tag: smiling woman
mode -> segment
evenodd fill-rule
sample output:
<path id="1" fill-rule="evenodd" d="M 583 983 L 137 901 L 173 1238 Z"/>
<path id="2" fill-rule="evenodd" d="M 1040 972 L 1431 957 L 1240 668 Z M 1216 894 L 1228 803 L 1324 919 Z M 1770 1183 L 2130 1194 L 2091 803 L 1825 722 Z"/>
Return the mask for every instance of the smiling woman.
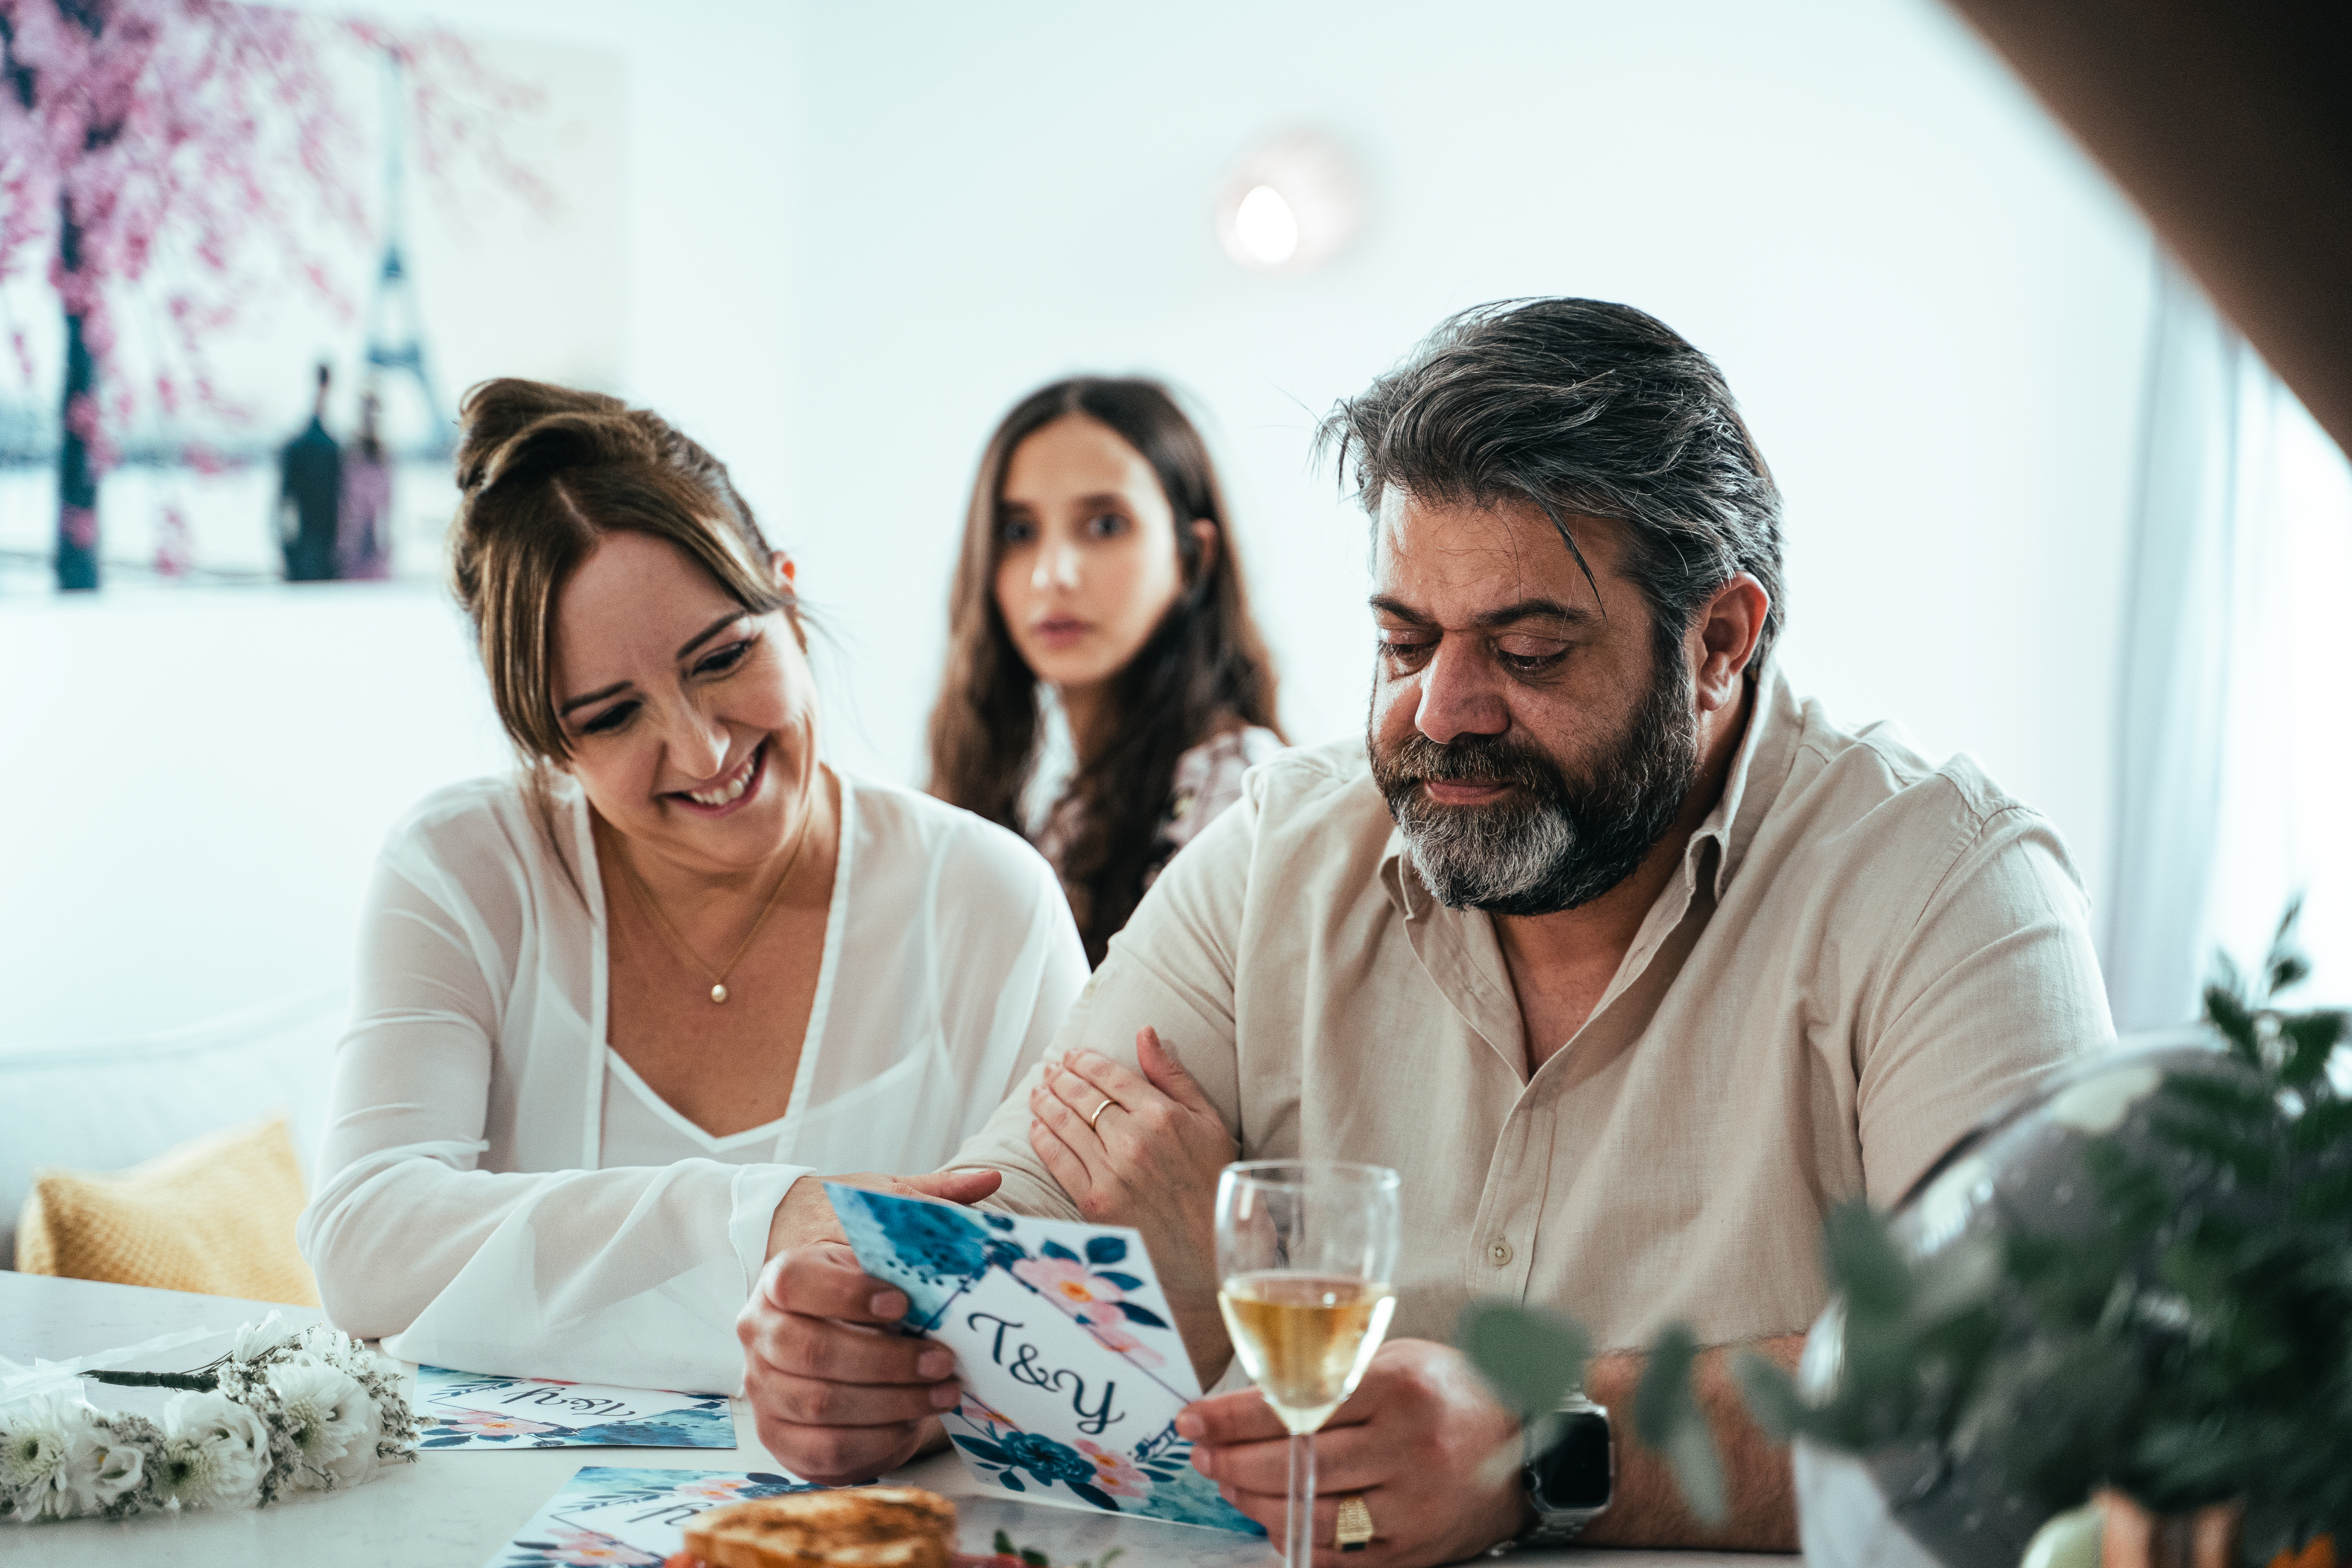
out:
<path id="1" fill-rule="evenodd" d="M 855 779 L 826 765 L 793 562 L 769 546 L 721 464 L 655 416 L 593 394 L 501 380 L 468 396 L 453 573 L 521 774 L 456 784 L 427 798 L 388 837 L 363 923 L 355 1022 L 340 1047 L 321 1183 L 299 1234 L 335 1321 L 413 1360 L 472 1371 L 688 1389 L 733 1390 L 742 1373 L 733 1323 L 768 1256 L 778 1211 L 803 1176 L 855 1170 L 910 1174 L 937 1168 L 1043 1049 L 1086 974 L 1082 950 L 1049 868 L 1014 835 L 920 795 Z M 900 1190 L 970 1199 L 993 1181 L 876 1176 Z M 910 1377 L 908 1422 L 930 1408 L 928 1389 Z"/>

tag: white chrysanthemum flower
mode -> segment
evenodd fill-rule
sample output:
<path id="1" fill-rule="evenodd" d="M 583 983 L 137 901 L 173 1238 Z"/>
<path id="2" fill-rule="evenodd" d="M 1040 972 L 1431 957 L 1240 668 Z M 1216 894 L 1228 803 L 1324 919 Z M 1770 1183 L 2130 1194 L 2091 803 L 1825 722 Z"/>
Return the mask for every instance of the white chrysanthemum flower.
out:
<path id="1" fill-rule="evenodd" d="M 318 1323 L 306 1330 L 299 1343 L 300 1351 L 321 1362 L 348 1372 L 355 1346 L 348 1337 L 327 1323 Z"/>
<path id="2" fill-rule="evenodd" d="M 241 1363 L 248 1363 L 279 1347 L 299 1342 L 300 1334 L 284 1321 L 280 1313 L 273 1310 L 257 1323 L 247 1323 L 238 1328 L 231 1352 L 232 1358 Z"/>
<path id="3" fill-rule="evenodd" d="M 286 1427 L 299 1461 L 295 1479 L 298 1485 L 315 1489 L 328 1487 L 347 1450 L 354 1442 L 364 1443 L 373 1460 L 376 1408 L 358 1382 L 348 1374 L 306 1353 L 269 1369 L 267 1382 L 281 1402 Z"/>
<path id="4" fill-rule="evenodd" d="M 5 1415 L 5 1431 L 0 1431 L 0 1485 L 12 1493 L 17 1507 L 28 1517 L 68 1517 L 75 1510 L 68 1477 L 79 1449 L 90 1446 L 87 1418 L 78 1402 L 56 1395 L 38 1395 L 15 1405 Z"/>
<path id="5" fill-rule="evenodd" d="M 328 1324 L 312 1325 L 301 1340 L 301 1352 L 366 1384 L 372 1376 L 388 1369 L 388 1363 L 362 1344 Z"/>
<path id="6" fill-rule="evenodd" d="M 180 1393 L 167 1404 L 164 1418 L 166 1466 L 165 1489 L 185 1507 L 232 1507 L 250 1504 L 271 1461 L 268 1431 L 260 1417 L 246 1405 L 219 1393 Z"/>

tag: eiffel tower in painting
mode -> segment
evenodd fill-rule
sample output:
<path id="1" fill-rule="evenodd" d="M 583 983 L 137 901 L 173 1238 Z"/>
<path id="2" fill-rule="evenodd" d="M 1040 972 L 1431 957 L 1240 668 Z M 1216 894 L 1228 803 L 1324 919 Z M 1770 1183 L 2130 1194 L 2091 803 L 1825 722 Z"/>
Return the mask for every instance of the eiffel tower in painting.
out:
<path id="1" fill-rule="evenodd" d="M 420 305 L 404 258 L 404 172 L 403 157 L 405 100 L 400 61 L 389 49 L 384 53 L 384 249 L 368 314 L 364 360 L 373 372 L 414 376 L 429 425 L 425 455 L 444 457 L 452 449 L 451 424 L 436 396 L 427 368 Z"/>

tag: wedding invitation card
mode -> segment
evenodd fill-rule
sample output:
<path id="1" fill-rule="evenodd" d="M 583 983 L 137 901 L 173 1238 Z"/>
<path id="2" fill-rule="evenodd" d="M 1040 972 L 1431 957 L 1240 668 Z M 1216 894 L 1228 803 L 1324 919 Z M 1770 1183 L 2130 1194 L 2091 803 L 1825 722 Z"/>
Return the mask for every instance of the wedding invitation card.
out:
<path id="1" fill-rule="evenodd" d="M 1015 1216 L 829 1183 L 824 1185 L 862 1268 L 906 1292 L 910 1305 L 901 1328 L 936 1340 L 956 1352 L 963 1401 L 941 1418 L 970 1474 L 977 1480 L 1034 1500 L 1263 1535 L 1260 1527 L 1227 1504 L 1190 1463 L 1191 1444 L 1174 1431 L 1174 1417 L 1201 1390 L 1139 1234 L 1128 1229 Z"/>
<path id="2" fill-rule="evenodd" d="M 618 1568 L 655 1568 L 684 1547 L 684 1525 L 695 1515 L 719 1505 L 751 1499 L 818 1489 L 780 1474 L 591 1467 L 581 1468 L 484 1568 L 547 1568 L 551 1563 L 614 1565 Z"/>
<path id="3" fill-rule="evenodd" d="M 737 1443 L 729 1398 L 723 1394 L 646 1390 L 543 1379 L 492 1376 L 420 1365 L 414 1407 L 420 1426 L 419 1447 L 426 1450 L 579 1446 L 735 1448 Z"/>

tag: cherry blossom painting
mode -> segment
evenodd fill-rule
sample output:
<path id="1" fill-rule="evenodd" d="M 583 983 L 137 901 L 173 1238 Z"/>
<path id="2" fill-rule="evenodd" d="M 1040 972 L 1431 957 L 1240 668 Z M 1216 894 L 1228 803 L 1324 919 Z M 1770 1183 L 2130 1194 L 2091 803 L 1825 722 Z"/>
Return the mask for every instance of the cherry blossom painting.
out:
<path id="1" fill-rule="evenodd" d="M 473 380 L 510 373 L 604 386 L 616 382 L 621 317 L 623 67 L 593 51 L 209 0 L 0 0 L 0 592 L 87 590 L 119 582 L 272 583 L 434 576 L 451 501 L 446 465 L 457 399 Z"/>

